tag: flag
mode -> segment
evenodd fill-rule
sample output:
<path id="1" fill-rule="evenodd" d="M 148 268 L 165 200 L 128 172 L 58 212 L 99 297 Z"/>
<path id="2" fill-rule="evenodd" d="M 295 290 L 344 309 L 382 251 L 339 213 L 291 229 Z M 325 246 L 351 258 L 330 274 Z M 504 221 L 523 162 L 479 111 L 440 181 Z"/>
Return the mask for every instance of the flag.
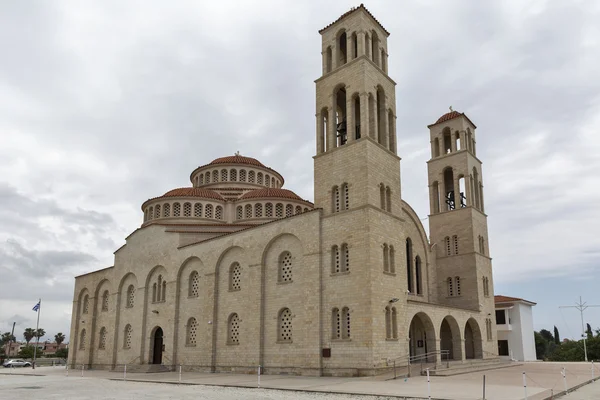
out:
<path id="1" fill-rule="evenodd" d="M 40 306 L 40 303 L 42 302 L 38 302 L 33 308 L 32 310 L 37 312 L 39 310 Z"/>

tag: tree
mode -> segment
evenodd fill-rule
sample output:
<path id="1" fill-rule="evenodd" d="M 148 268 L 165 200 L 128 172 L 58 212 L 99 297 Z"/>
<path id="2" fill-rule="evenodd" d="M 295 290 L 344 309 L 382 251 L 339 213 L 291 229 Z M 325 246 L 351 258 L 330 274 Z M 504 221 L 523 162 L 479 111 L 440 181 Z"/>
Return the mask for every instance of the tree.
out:
<path id="1" fill-rule="evenodd" d="M 555 325 L 554 328 L 554 340 L 555 344 L 560 345 L 560 337 L 558 329 Z"/>
<path id="2" fill-rule="evenodd" d="M 3 332 L 0 338 L 0 346 L 3 346 L 9 342 L 13 342 L 16 341 L 16 337 L 9 332 L 5 332 L 4 334 Z"/>
<path id="3" fill-rule="evenodd" d="M 44 337 L 46 333 L 44 329 L 42 328 L 38 328 L 36 332 L 37 341 L 39 342 L 39 338 Z"/>
<path id="4" fill-rule="evenodd" d="M 540 332 L 534 332 L 534 336 L 536 352 L 536 359 L 540 360 L 544 360 L 546 357 L 547 350 L 548 346 L 548 343 L 546 339 L 542 336 Z"/>
<path id="5" fill-rule="evenodd" d="M 589 323 L 585 324 L 587 325 L 586 334 L 587 332 L 587 339 L 589 339 L 593 338 L 592 328 L 591 327 Z"/>
<path id="6" fill-rule="evenodd" d="M 60 332 L 56 334 L 54 338 L 55 338 L 55 343 L 56 341 L 58 348 L 63 343 L 66 338 L 64 334 L 61 332 Z"/>
<path id="7" fill-rule="evenodd" d="M 19 353 L 19 357 L 29 359 L 33 359 L 34 353 L 34 348 L 35 346 L 30 345 L 26 345 Z M 36 353 L 37 357 L 41 357 L 43 353 L 43 351 L 42 350 L 38 348 Z"/>
<path id="8" fill-rule="evenodd" d="M 539 332 L 542 337 L 543 338 L 548 342 L 554 342 L 554 338 L 551 332 L 547 330 L 543 329 Z"/>
<path id="9" fill-rule="evenodd" d="M 68 349 L 66 348 L 61 348 L 63 349 L 58 349 L 55 354 L 55 356 L 61 358 L 66 359 L 68 356 Z"/>
<path id="10" fill-rule="evenodd" d="M 35 329 L 31 328 L 26 328 L 23 334 L 24 337 L 26 341 L 27 345 L 29 345 L 29 342 L 36 336 L 36 332 Z"/>

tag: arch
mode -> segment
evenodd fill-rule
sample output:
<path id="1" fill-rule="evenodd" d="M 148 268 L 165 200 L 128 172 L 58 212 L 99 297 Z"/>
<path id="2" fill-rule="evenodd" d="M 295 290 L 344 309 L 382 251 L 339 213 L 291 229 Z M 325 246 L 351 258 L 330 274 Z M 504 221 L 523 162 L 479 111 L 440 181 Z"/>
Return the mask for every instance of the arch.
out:
<path id="1" fill-rule="evenodd" d="M 407 284 L 407 289 L 410 293 L 414 293 L 413 280 L 413 252 L 412 240 L 410 238 L 406 238 L 405 244 L 406 246 L 406 262 Z"/>
<path id="2" fill-rule="evenodd" d="M 239 172 L 239 181 L 242 182 L 246 182 L 247 176 L 246 171 L 245 169 L 241 169 Z"/>
<path id="3" fill-rule="evenodd" d="M 341 246 L 341 262 L 342 260 L 341 268 L 341 272 L 349 272 L 349 261 L 350 263 L 349 256 L 349 248 L 347 243 L 343 243 Z"/>
<path id="4" fill-rule="evenodd" d="M 228 170 L 226 169 L 221 169 L 221 182 L 227 182 L 228 180 Z"/>
<path id="5" fill-rule="evenodd" d="M 89 310 L 89 296 L 87 293 L 84 297 L 83 301 L 82 310 L 82 314 L 88 314 Z"/>
<path id="6" fill-rule="evenodd" d="M 465 346 L 465 359 L 479 359 L 483 358 L 483 344 L 481 331 L 477 322 L 474 318 L 469 318 L 466 323 L 464 332 Z"/>
<path id="7" fill-rule="evenodd" d="M 354 129 L 352 133 L 354 134 L 354 139 L 357 140 L 361 138 L 361 111 L 362 113 L 361 106 L 360 94 L 356 93 L 352 96 L 353 111 L 354 113 Z"/>
<path id="8" fill-rule="evenodd" d="M 434 139 L 433 150 L 433 156 L 435 157 L 439 157 L 440 155 L 440 146 L 439 139 L 437 138 Z"/>
<path id="9" fill-rule="evenodd" d="M 108 311 L 109 305 L 109 298 L 110 294 L 108 289 L 103 292 L 101 303 L 101 311 Z"/>
<path id="10" fill-rule="evenodd" d="M 213 170 L 212 175 L 212 179 L 213 183 L 215 183 L 219 182 L 219 174 L 218 170 Z"/>
<path id="11" fill-rule="evenodd" d="M 328 124 L 328 111 L 326 107 L 321 109 L 321 110 L 318 116 L 318 123 L 317 130 L 318 134 L 317 141 L 317 152 L 321 153 L 327 150 L 329 145 L 328 140 L 328 131 L 329 129 Z"/>
<path id="12" fill-rule="evenodd" d="M 187 202 L 185 203 L 184 203 L 183 207 L 184 213 L 183 211 L 184 217 L 191 217 L 192 213 L 192 208 L 191 203 Z"/>
<path id="13" fill-rule="evenodd" d="M 260 172 L 258 172 L 257 177 L 257 182 L 260 186 L 261 185 L 263 184 L 263 174 Z"/>
<path id="14" fill-rule="evenodd" d="M 87 335 L 86 330 L 87 329 L 83 328 L 80 333 L 79 342 L 79 350 L 85 350 L 86 348 L 86 343 Z"/>
<path id="15" fill-rule="evenodd" d="M 228 344 L 239 344 L 240 322 L 239 318 L 237 313 L 231 313 L 228 319 L 228 341 L 227 339 Z"/>
<path id="16" fill-rule="evenodd" d="M 163 331 L 161 327 L 157 325 L 152 331 L 151 337 L 152 339 L 152 343 L 150 351 L 150 356 L 151 364 L 162 364 L 163 348 Z"/>
<path id="17" fill-rule="evenodd" d="M 440 349 L 443 351 L 448 351 L 448 359 L 455 360 L 462 360 L 462 339 L 459 326 L 455 318 L 449 315 L 447 315 L 442 321 L 440 327 Z M 445 361 L 445 358 L 441 359 Z"/>
<path id="18" fill-rule="evenodd" d="M 261 203 L 256 203 L 255 206 L 254 215 L 259 218 L 263 216 L 263 212 L 262 205 Z"/>
<path id="19" fill-rule="evenodd" d="M 251 204 L 247 204 L 246 206 L 245 204 L 245 218 L 249 218 L 248 219 L 253 217 L 253 208 Z"/>
<path id="20" fill-rule="evenodd" d="M 383 266 L 384 272 L 389 272 L 389 254 L 388 245 L 385 243 L 384 242 L 383 249 Z"/>
<path id="21" fill-rule="evenodd" d="M 332 71 L 332 61 L 333 59 L 332 50 L 331 46 L 328 46 L 326 50 L 326 73 L 328 73 Z"/>
<path id="22" fill-rule="evenodd" d="M 177 202 L 173 204 L 173 217 L 180 217 L 181 210 L 181 206 L 179 202 Z"/>
<path id="23" fill-rule="evenodd" d="M 331 249 L 332 263 L 332 269 L 331 273 L 333 274 L 341 272 L 341 266 L 339 248 L 337 245 L 333 245 Z"/>
<path id="24" fill-rule="evenodd" d="M 126 307 L 129 308 L 133 308 L 135 304 L 135 286 L 132 284 L 128 286 L 126 298 Z"/>
<path id="25" fill-rule="evenodd" d="M 379 66 L 380 66 L 379 51 L 379 38 L 375 30 L 372 30 L 371 33 L 371 50 L 372 58 L 373 62 Z"/>
<path id="26" fill-rule="evenodd" d="M 230 267 L 229 270 L 229 290 L 232 291 L 237 291 L 241 290 L 241 267 L 239 263 L 240 262 L 233 262 Z"/>
<path id="27" fill-rule="evenodd" d="M 211 182 L 211 173 L 207 171 L 206 174 L 205 179 L 205 183 L 208 184 Z"/>
<path id="28" fill-rule="evenodd" d="M 458 151 L 462 149 L 462 145 L 459 131 L 455 131 L 453 138 L 453 142 L 454 150 L 457 151 Z"/>
<path id="29" fill-rule="evenodd" d="M 335 103 L 336 107 L 335 112 L 336 139 L 335 143 L 335 147 L 339 147 L 346 144 L 347 140 L 347 103 L 346 86 L 343 84 L 337 86 L 334 92 Z"/>
<path id="30" fill-rule="evenodd" d="M 278 316 L 278 332 L 277 341 L 281 343 L 281 342 L 285 343 L 286 342 L 292 342 L 292 314 L 289 308 L 284 308 L 279 311 Z"/>
<path id="31" fill-rule="evenodd" d="M 343 29 L 336 34 L 336 68 L 347 63 L 348 59 L 347 36 L 346 31 Z"/>
<path id="32" fill-rule="evenodd" d="M 385 92 L 382 86 L 378 85 L 377 88 L 375 100 L 376 100 L 376 128 L 378 133 L 377 138 L 378 143 L 387 148 L 388 146 L 388 132 L 386 129 L 387 116 L 386 113 L 386 97 Z"/>
<path id="33" fill-rule="evenodd" d="M 444 190 L 446 206 L 446 210 L 450 211 L 455 209 L 455 200 L 454 177 L 454 173 L 452 167 L 448 167 L 443 170 L 444 186 Z"/>
<path id="34" fill-rule="evenodd" d="M 332 188 L 332 211 L 333 213 L 341 211 L 340 210 L 340 193 L 339 188 L 337 185 Z"/>
<path id="35" fill-rule="evenodd" d="M 460 278 L 461 277 L 457 276 L 454 279 L 455 286 L 454 288 L 456 297 L 461 295 L 461 285 Z"/>
<path id="36" fill-rule="evenodd" d="M 235 169 L 231 169 L 229 173 L 229 180 L 233 182 L 237 182 L 237 170 Z"/>
<path id="37" fill-rule="evenodd" d="M 161 217 L 161 205 L 159 204 L 158 203 L 155 207 L 155 214 L 154 218 L 156 219 Z"/>
<path id="38" fill-rule="evenodd" d="M 205 207 L 205 218 L 213 218 L 213 207 L 211 204 L 207 204 Z"/>
<path id="39" fill-rule="evenodd" d="M 379 184 L 380 192 L 380 208 L 383 210 L 385 210 L 386 206 L 386 200 L 385 185 L 382 183 Z"/>
<path id="40" fill-rule="evenodd" d="M 481 204 L 479 178 L 479 174 L 476 167 L 473 167 L 472 174 L 472 186 L 473 186 L 471 191 L 473 194 L 475 207 L 479 209 L 481 209 Z"/>
<path id="41" fill-rule="evenodd" d="M 203 185 L 204 183 L 204 174 L 202 173 L 198 175 L 198 186 Z"/>
<path id="42" fill-rule="evenodd" d="M 223 207 L 219 205 L 215 207 L 215 219 L 220 220 L 224 219 L 223 218 Z"/>
<path id="43" fill-rule="evenodd" d="M 368 32 L 366 32 L 364 38 L 365 39 L 364 48 L 365 54 L 368 58 L 372 58 L 371 53 L 371 43 L 370 36 Z"/>
<path id="44" fill-rule="evenodd" d="M 368 122 L 368 127 L 369 135 L 372 139 L 377 140 L 377 133 L 376 128 L 377 124 L 376 122 L 377 118 L 376 111 L 376 101 L 374 95 L 371 93 L 369 93 L 368 98 L 368 105 L 367 103 L 368 110 L 368 114 L 369 118 L 367 122 Z"/>
<path id="45" fill-rule="evenodd" d="M 199 288 L 200 280 L 199 273 L 195 270 L 190 273 L 188 281 L 188 297 L 198 297 L 199 293 Z"/>
<path id="46" fill-rule="evenodd" d="M 195 203 L 194 206 L 194 217 L 201 218 L 202 216 L 202 203 Z"/>
<path id="47" fill-rule="evenodd" d="M 162 280 L 167 274 L 167 270 L 161 265 L 155 265 L 149 272 L 146 278 L 145 287 L 148 287 L 152 286 L 153 288 L 152 298 L 147 301 L 158 302 L 164 301 L 164 293 L 166 290 L 166 280 Z M 153 283 L 151 286 L 151 281 Z M 154 289 L 156 286 L 156 290 Z"/>
<path id="48" fill-rule="evenodd" d="M 124 327 L 123 345 L 123 349 L 131 349 L 132 340 L 133 332 L 132 327 L 130 324 L 126 324 L 125 329 Z"/>
<path id="49" fill-rule="evenodd" d="M 386 211 L 391 212 L 392 210 L 391 191 L 390 187 L 388 186 L 387 186 L 385 191 L 386 199 Z"/>
<path id="50" fill-rule="evenodd" d="M 248 182 L 251 183 L 255 183 L 255 171 L 251 170 L 248 173 Z"/>
<path id="51" fill-rule="evenodd" d="M 389 248 L 389 272 L 393 274 L 395 274 L 395 250 L 393 245 L 390 245 Z"/>
<path id="52" fill-rule="evenodd" d="M 432 206 L 432 212 L 435 213 L 439 213 L 440 211 L 440 202 L 439 189 L 439 185 L 438 181 L 434 181 L 431 186 Z"/>
<path id="53" fill-rule="evenodd" d="M 341 187 L 341 195 L 343 199 L 343 210 L 347 210 L 350 208 L 349 195 L 349 188 L 348 183 L 343 183 Z"/>
<path id="54" fill-rule="evenodd" d="M 444 150 L 444 154 L 448 154 L 452 152 L 452 135 L 450 129 L 447 127 L 443 129 L 442 134 Z"/>
<path id="55" fill-rule="evenodd" d="M 266 187 L 270 187 L 271 185 L 271 180 L 269 175 L 267 174 L 266 173 L 264 177 L 265 179 L 265 185 Z"/>
<path id="56" fill-rule="evenodd" d="M 419 255 L 417 255 L 415 259 L 415 269 L 416 291 L 417 295 L 422 295 L 423 293 L 422 278 L 422 270 L 421 259 Z"/>
<path id="57" fill-rule="evenodd" d="M 437 351 L 437 338 L 434 325 L 430 317 L 425 312 L 418 312 L 409 320 L 411 321 L 408 327 L 407 337 L 409 338 L 409 353 L 411 357 L 417 356 Z M 425 362 L 435 362 L 435 355 L 430 355 Z"/>
<path id="58" fill-rule="evenodd" d="M 347 339 L 351 338 L 351 313 L 349 308 L 345 306 L 342 310 L 342 337 L 343 339 Z"/>
<path id="59" fill-rule="evenodd" d="M 351 36 L 351 42 L 352 46 L 351 51 L 351 59 L 354 59 L 358 57 L 358 37 L 356 32 L 353 32 Z"/>
<path id="60" fill-rule="evenodd" d="M 332 319 L 331 317 L 332 325 L 331 331 L 332 333 L 332 339 L 341 339 L 342 337 L 342 328 L 340 310 L 337 308 L 333 308 L 332 311 Z"/>
<path id="61" fill-rule="evenodd" d="M 265 217 L 273 217 L 273 207 L 272 203 L 266 203 L 265 206 Z"/>
<path id="62" fill-rule="evenodd" d="M 276 210 L 275 215 L 277 218 L 281 218 L 284 216 L 283 213 L 283 204 L 281 203 L 277 203 L 275 209 Z"/>
<path id="63" fill-rule="evenodd" d="M 279 264 L 278 273 L 278 282 L 283 283 L 291 282 L 292 280 L 293 272 L 292 267 L 293 261 L 291 253 L 288 250 L 280 254 L 279 259 L 278 266 Z"/>
<path id="64" fill-rule="evenodd" d="M 192 317 L 188 319 L 186 326 L 186 345 L 189 346 L 196 346 L 197 338 L 197 332 L 198 324 L 196 318 Z"/>
<path id="65" fill-rule="evenodd" d="M 302 207 L 298 205 L 297 207 L 296 205 L 295 211 L 296 216 L 297 214 L 301 214 L 302 212 Z"/>
<path id="66" fill-rule="evenodd" d="M 385 310 L 386 334 L 386 339 L 398 339 L 397 320 L 397 312 L 396 308 L 388 305 Z"/>
<path id="67" fill-rule="evenodd" d="M 293 205 L 289 204 L 287 204 L 285 208 L 286 214 L 285 212 L 286 217 L 290 217 L 294 214 L 294 210 Z"/>
<path id="68" fill-rule="evenodd" d="M 392 110 L 390 108 L 387 113 L 388 115 L 388 149 L 394 153 L 396 153 L 396 130 L 395 121 L 396 119 Z"/>
<path id="69" fill-rule="evenodd" d="M 458 180 L 459 185 L 458 186 L 459 194 L 460 208 L 464 208 L 467 207 L 466 186 L 466 181 L 464 175 L 459 175 Z"/>
<path id="70" fill-rule="evenodd" d="M 163 207 L 163 217 L 170 217 L 170 203 L 165 203 Z"/>
<path id="71" fill-rule="evenodd" d="M 152 220 L 154 217 L 154 208 L 152 205 L 149 209 L 148 218 L 150 220 Z"/>
<path id="72" fill-rule="evenodd" d="M 101 327 L 99 334 L 99 340 L 98 349 L 103 350 L 106 348 L 107 335 L 107 331 L 105 326 Z"/>

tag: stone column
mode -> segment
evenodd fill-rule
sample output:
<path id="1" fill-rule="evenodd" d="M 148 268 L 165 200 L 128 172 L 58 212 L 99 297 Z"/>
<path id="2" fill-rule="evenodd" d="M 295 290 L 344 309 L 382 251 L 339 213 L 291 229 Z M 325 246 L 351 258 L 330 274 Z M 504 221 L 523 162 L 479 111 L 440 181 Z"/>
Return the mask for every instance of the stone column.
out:
<path id="1" fill-rule="evenodd" d="M 428 352 L 434 351 L 435 350 L 436 352 L 435 357 L 436 361 L 436 365 L 440 366 L 447 360 L 442 360 L 441 353 L 441 340 L 439 339 L 428 339 Z M 429 342 L 433 342 L 435 344 L 435 348 L 436 349 L 432 350 L 430 344 L 429 346 Z"/>
<path id="2" fill-rule="evenodd" d="M 330 106 L 328 110 L 328 121 L 327 144 L 327 150 L 331 150 L 337 147 L 337 139 L 336 134 L 337 136 L 336 125 L 336 100 L 333 94 L 330 97 Z"/>
<path id="3" fill-rule="evenodd" d="M 479 185 L 480 202 L 481 210 L 483 213 L 484 211 L 484 204 L 483 189 L 483 185 L 481 181 Z"/>
<path id="4" fill-rule="evenodd" d="M 455 202 L 455 209 L 460 209 L 460 200 L 461 202 L 460 195 L 460 187 L 458 175 L 454 169 L 453 170 L 453 182 Z"/>
<path id="5" fill-rule="evenodd" d="M 317 155 L 323 153 L 324 149 L 323 148 L 323 136 L 324 134 L 323 129 L 323 125 L 321 119 L 321 111 L 316 114 L 316 153 Z"/>
<path id="6" fill-rule="evenodd" d="M 346 119 L 347 139 L 347 143 L 355 140 L 354 112 L 354 103 L 352 97 L 349 92 L 347 87 L 346 97 L 347 95 L 346 104 Z"/>
<path id="7" fill-rule="evenodd" d="M 348 34 L 348 32 L 346 33 L 347 41 L 347 57 L 346 61 L 349 62 L 353 59 L 354 59 L 354 42 L 352 34 Z"/>
<path id="8" fill-rule="evenodd" d="M 357 48 L 357 57 L 359 57 L 363 55 L 365 55 L 365 32 L 360 30 L 357 34 L 358 45 Z"/>
<path id="9" fill-rule="evenodd" d="M 361 120 L 361 139 L 370 135 L 369 122 L 369 116 L 368 95 L 367 91 L 360 94 Z M 364 37 L 364 32 L 363 35 Z"/>
<path id="10" fill-rule="evenodd" d="M 380 110 L 378 110 L 380 133 L 379 131 L 381 145 L 382 144 L 385 148 L 389 148 L 388 144 L 389 138 L 389 128 L 388 124 L 387 105 L 387 96 L 383 95 L 382 103 L 380 106 Z"/>

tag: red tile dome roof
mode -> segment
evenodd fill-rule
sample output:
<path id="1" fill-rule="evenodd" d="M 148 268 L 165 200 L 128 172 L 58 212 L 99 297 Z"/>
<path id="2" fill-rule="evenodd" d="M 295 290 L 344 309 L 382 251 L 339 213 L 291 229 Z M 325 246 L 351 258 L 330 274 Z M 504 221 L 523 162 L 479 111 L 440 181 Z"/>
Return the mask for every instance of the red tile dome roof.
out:
<path id="1" fill-rule="evenodd" d="M 216 192 L 211 190 L 193 187 L 186 187 L 184 188 L 179 188 L 171 190 L 165 193 L 162 197 L 197 197 L 214 199 L 219 200 L 225 200 L 220 194 Z"/>
<path id="2" fill-rule="evenodd" d="M 244 164 L 257 166 L 261 167 L 265 167 L 261 162 L 253 158 L 239 155 L 232 155 L 234 156 L 229 156 L 218 158 L 209 163 L 208 165 L 221 164 Z"/>
<path id="3" fill-rule="evenodd" d="M 436 124 L 450 120 L 458 117 L 463 115 L 464 114 L 456 111 L 452 111 L 450 112 L 445 114 L 440 117 L 436 122 Z"/>
<path id="4" fill-rule="evenodd" d="M 285 189 L 273 188 L 265 188 L 263 189 L 259 189 L 248 192 L 241 196 L 239 200 L 243 200 L 259 198 L 282 198 L 305 201 L 293 192 L 289 190 Z"/>

